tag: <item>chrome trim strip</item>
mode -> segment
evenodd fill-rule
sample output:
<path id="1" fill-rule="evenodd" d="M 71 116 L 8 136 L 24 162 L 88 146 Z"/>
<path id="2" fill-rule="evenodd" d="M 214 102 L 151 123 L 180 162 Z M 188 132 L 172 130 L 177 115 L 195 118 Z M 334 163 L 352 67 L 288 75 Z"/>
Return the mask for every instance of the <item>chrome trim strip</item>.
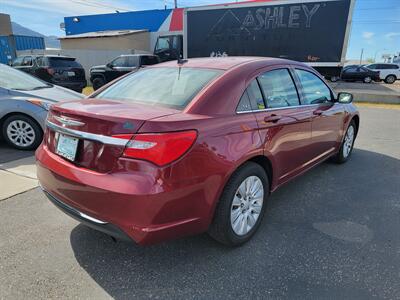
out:
<path id="1" fill-rule="evenodd" d="M 299 108 L 308 107 L 318 106 L 326 103 L 319 103 L 317 104 L 299 105 L 294 106 L 290 106 L 273 108 L 269 108 L 256 110 L 251 110 L 235 112 L 238 114 L 249 113 L 265 112 L 278 110 L 289 109 Z M 333 102 L 332 102 L 333 104 L 335 103 Z M 326 104 L 328 104 L 327 102 Z"/>
<path id="2" fill-rule="evenodd" d="M 102 135 L 85 132 L 72 129 L 63 127 L 53 123 L 51 121 L 47 120 L 46 122 L 46 126 L 53 131 L 72 136 L 82 139 L 96 141 L 105 144 L 125 147 L 128 141 L 124 139 L 116 138 Z"/>
<path id="3" fill-rule="evenodd" d="M 84 219 L 88 220 L 95 223 L 105 225 L 103 224 L 108 224 L 108 223 L 87 215 L 81 212 L 75 208 L 67 204 L 55 197 L 53 195 L 43 188 L 41 184 L 39 182 L 39 185 L 43 192 L 47 194 L 55 200 L 55 201 L 59 202 L 59 203 L 75 213 Z"/>

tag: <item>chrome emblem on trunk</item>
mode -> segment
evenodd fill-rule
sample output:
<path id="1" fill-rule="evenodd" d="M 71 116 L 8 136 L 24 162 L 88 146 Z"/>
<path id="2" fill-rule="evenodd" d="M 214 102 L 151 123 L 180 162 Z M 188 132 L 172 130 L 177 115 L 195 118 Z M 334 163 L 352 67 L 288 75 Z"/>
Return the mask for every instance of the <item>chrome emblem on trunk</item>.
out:
<path id="1" fill-rule="evenodd" d="M 59 116 L 61 117 L 55 116 L 54 115 L 54 119 L 61 123 L 65 126 L 81 126 L 85 125 L 85 123 L 68 118 L 64 116 Z"/>

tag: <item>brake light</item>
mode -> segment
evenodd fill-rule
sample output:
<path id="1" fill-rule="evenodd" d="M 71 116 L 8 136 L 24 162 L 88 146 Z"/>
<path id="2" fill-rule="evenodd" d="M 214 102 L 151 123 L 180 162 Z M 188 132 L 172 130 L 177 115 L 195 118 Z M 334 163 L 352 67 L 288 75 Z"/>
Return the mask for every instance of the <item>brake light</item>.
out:
<path id="1" fill-rule="evenodd" d="M 164 166 L 176 160 L 186 153 L 196 140 L 197 136 L 197 133 L 194 129 L 189 131 L 162 133 L 154 133 L 130 135 L 114 135 L 114 137 L 130 140 L 127 143 L 123 153 L 123 157 L 133 158 L 146 160 L 154 163 L 159 166 Z"/>

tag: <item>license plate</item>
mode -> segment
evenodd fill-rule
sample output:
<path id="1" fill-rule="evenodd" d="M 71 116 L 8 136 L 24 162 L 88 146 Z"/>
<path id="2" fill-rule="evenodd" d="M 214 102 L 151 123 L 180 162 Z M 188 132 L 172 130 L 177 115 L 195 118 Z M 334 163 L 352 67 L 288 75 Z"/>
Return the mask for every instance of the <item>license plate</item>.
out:
<path id="1" fill-rule="evenodd" d="M 75 72 L 67 72 L 67 75 L 70 76 L 70 77 L 75 76 Z"/>
<path id="2" fill-rule="evenodd" d="M 57 154 L 69 160 L 74 161 L 76 156 L 77 148 L 79 139 L 69 136 L 61 134 L 60 133 L 58 140 L 56 151 Z"/>

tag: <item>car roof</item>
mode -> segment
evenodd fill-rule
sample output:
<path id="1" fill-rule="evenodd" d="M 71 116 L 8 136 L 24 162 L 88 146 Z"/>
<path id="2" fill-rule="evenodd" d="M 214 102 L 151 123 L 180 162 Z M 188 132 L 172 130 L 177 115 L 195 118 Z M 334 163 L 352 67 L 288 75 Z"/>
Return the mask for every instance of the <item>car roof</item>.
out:
<path id="1" fill-rule="evenodd" d="M 119 55 L 123 57 L 136 56 L 155 56 L 154 54 L 148 53 L 150 54 L 142 53 L 140 54 L 125 54 Z"/>
<path id="2" fill-rule="evenodd" d="M 24 55 L 20 55 L 17 57 L 22 57 L 31 56 L 36 58 L 41 57 L 54 58 L 58 58 L 73 59 L 77 59 L 74 57 L 63 55 L 59 55 L 43 54 L 26 54 Z"/>
<path id="3" fill-rule="evenodd" d="M 262 62 L 266 65 L 270 65 L 286 63 L 291 64 L 295 63 L 298 64 L 297 62 L 292 61 L 283 59 L 267 57 L 235 56 L 230 57 L 216 57 L 196 58 L 192 58 L 187 60 L 181 65 L 182 67 L 197 68 L 206 68 L 215 69 L 228 70 L 243 64 L 249 64 L 255 62 Z M 159 64 L 153 66 L 156 67 L 161 67 L 163 66 L 172 67 L 178 66 L 177 61 L 178 60 L 174 60 Z"/>

